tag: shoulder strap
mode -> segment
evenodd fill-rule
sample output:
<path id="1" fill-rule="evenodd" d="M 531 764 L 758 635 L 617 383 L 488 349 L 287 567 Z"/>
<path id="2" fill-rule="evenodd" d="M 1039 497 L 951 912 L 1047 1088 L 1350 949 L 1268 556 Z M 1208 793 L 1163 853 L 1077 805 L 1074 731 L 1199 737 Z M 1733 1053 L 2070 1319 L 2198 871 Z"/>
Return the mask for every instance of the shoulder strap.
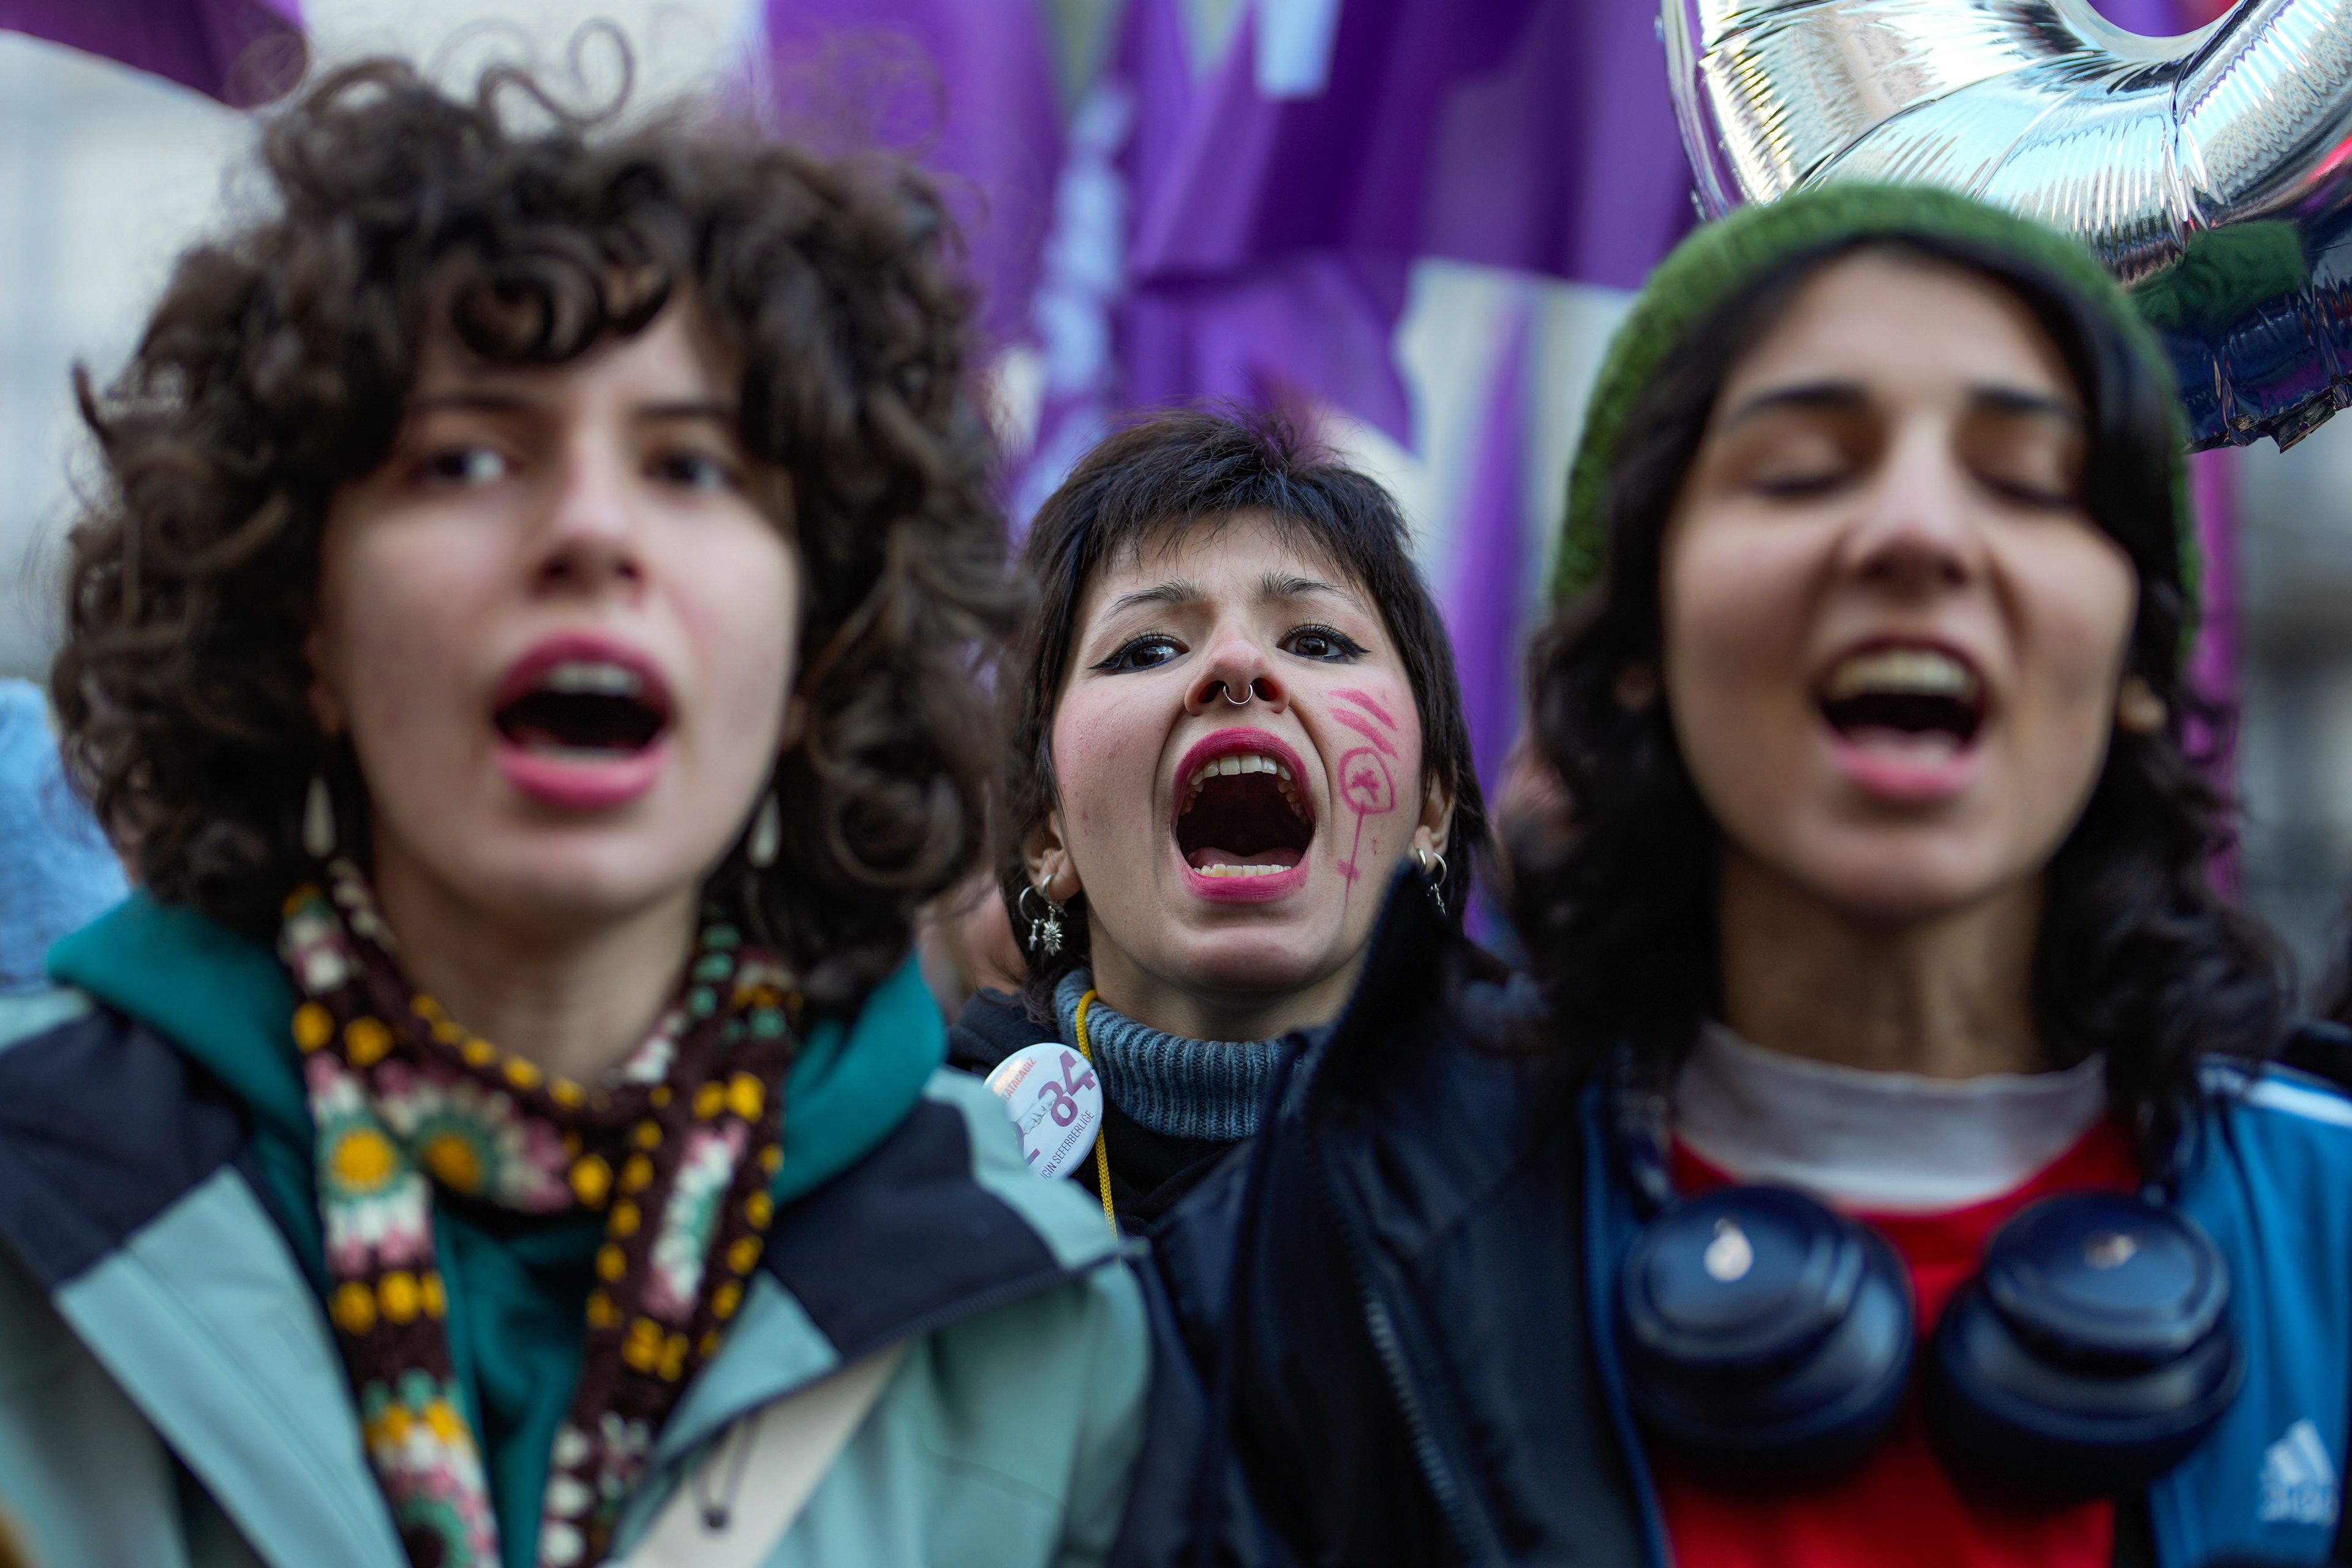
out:
<path id="1" fill-rule="evenodd" d="M 909 1347 L 903 1341 L 744 1417 L 717 1442 L 663 1508 L 645 1539 L 626 1561 L 626 1568 L 759 1568 L 793 1525 L 820 1480 L 879 1398 Z"/>

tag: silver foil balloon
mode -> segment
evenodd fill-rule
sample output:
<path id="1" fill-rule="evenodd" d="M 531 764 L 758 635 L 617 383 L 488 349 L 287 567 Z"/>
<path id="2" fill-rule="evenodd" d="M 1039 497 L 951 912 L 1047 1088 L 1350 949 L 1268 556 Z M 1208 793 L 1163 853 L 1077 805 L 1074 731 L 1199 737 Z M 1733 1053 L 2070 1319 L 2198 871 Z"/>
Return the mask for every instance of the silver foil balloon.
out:
<path id="1" fill-rule="evenodd" d="M 2196 447 L 2247 443 L 2265 434 L 2285 447 L 2352 401 L 2352 0 L 2245 0 L 2203 31 L 2173 38 L 2147 38 L 2115 27 L 2076 0 L 1664 0 L 1663 23 L 1678 110 L 1703 205 L 1712 213 L 1834 180 L 1931 183 L 1979 195 L 2075 233 L 2126 282 L 2164 337 L 2179 374 Z"/>

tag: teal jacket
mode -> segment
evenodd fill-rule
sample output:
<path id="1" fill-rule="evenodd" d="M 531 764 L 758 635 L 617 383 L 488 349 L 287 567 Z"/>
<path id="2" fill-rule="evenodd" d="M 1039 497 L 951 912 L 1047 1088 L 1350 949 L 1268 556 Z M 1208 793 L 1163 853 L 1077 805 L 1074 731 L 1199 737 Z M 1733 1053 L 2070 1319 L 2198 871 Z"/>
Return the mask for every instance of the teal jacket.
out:
<path id="1" fill-rule="evenodd" d="M 269 952 L 194 915 L 135 898 L 52 952 L 59 988 L 0 998 L 0 1500 L 41 1567 L 404 1566 L 366 1459 L 347 1380 L 320 1300 L 308 1117 L 286 1026 L 295 999 Z M 942 1024 L 911 964 L 874 991 L 854 1020 L 815 1028 L 786 1083 L 786 1153 L 765 1260 L 723 1346 L 671 1413 L 614 1547 L 624 1557 L 698 1460 L 740 1418 L 881 1349 L 907 1347 L 889 1383 L 768 1561 L 771 1568 L 823 1563 L 1086 1564 L 1108 1555 L 1138 1453 L 1149 1356 L 1142 1310 L 1116 1239 L 1076 1190 L 1030 1174 L 998 1101 L 975 1080 L 942 1069 Z"/>

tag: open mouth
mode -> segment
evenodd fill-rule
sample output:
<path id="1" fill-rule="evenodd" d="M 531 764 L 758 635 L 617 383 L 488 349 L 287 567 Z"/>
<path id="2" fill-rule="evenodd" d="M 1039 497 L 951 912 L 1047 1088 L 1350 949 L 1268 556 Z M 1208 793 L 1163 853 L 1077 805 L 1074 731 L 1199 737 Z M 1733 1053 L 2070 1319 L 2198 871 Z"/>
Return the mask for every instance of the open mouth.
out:
<path id="1" fill-rule="evenodd" d="M 525 659 L 503 684 L 492 715 L 494 726 L 506 740 L 530 752 L 572 762 L 604 762 L 631 756 L 653 746 L 670 722 L 670 700 L 656 673 L 629 658 L 575 653 Z"/>
<path id="2" fill-rule="evenodd" d="M 1177 847 L 1187 867 L 1206 877 L 1244 879 L 1272 876 L 1298 866 L 1314 837 L 1315 821 L 1288 762 L 1266 752 L 1230 751 L 1199 764 L 1186 780 L 1174 826 Z"/>
<path id="3" fill-rule="evenodd" d="M 1819 703 L 1826 721 L 1842 737 L 1860 744 L 1891 746 L 1934 754 L 1948 754 L 1964 750 L 1976 739 L 1985 714 L 1983 682 L 1969 663 L 1950 653 L 1927 647 L 1880 647 L 1846 657 L 1831 669 Z"/>

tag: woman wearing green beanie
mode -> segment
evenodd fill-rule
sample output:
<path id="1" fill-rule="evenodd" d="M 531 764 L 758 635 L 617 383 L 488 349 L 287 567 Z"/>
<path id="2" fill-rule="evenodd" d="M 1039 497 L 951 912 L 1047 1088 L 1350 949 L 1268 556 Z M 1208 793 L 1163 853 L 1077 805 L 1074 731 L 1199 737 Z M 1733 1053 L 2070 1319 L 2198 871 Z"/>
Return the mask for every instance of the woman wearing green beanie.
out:
<path id="1" fill-rule="evenodd" d="M 1472 1007 L 1391 931 L 1358 1003 L 1300 1060 L 1250 1169 L 1205 1186 L 1158 1240 L 1175 1337 L 1193 1348 L 1202 1465 L 1173 1538 L 1319 1562 L 1643 1563 L 1730 1568 L 2318 1561 L 2335 1533 L 2352 1361 L 2352 1101 L 2264 1062 L 2284 1026 L 2273 949 L 2206 881 L 2227 818 L 2182 741 L 2201 709 L 2181 673 L 2194 609 L 2177 404 L 2152 336 L 2089 255 L 2033 225 L 1940 193 L 1848 186 L 1743 212 L 1695 236 L 1658 269 L 1613 346 L 1572 479 L 1558 612 L 1531 660 L 1532 737 L 1572 805 L 1556 849 L 1517 868 L 1517 918 L 1547 997 L 1537 1016 Z"/>

